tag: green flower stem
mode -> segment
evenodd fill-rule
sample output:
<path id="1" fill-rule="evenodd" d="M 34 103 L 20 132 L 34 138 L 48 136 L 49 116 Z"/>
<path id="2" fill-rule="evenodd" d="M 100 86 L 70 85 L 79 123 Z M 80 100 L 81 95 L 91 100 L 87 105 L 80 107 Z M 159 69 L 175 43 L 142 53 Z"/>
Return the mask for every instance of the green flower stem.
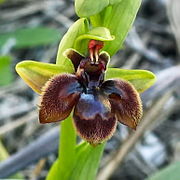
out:
<path id="1" fill-rule="evenodd" d="M 75 130 L 73 126 L 72 119 L 70 115 L 65 121 L 61 122 L 60 136 L 59 149 L 59 158 L 58 162 L 59 170 L 60 170 L 59 172 L 61 179 L 68 179 L 68 177 L 67 177 L 69 172 L 67 171 L 71 171 L 74 166 L 75 158 L 76 139 L 76 135 Z"/>
<path id="2" fill-rule="evenodd" d="M 76 138 L 76 134 L 72 123 L 72 119 L 70 115 L 67 119 L 60 123 L 61 124 L 60 127 L 59 150 L 58 154 L 59 152 L 58 158 L 51 168 L 46 179 L 47 180 L 68 180 L 69 178 L 69 172 L 71 172 L 74 167 L 75 161 Z"/>

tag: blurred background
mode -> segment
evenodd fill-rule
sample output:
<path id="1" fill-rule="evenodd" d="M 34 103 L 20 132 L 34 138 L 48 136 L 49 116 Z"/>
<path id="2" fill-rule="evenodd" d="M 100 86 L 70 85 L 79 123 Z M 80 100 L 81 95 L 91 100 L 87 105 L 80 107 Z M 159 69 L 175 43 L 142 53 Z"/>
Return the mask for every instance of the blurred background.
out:
<path id="1" fill-rule="evenodd" d="M 180 45 L 180 0 L 144 0 L 133 27 L 124 44 L 124 48 L 111 58 L 111 66 L 127 69 L 144 69 L 152 71 L 156 74 L 158 79 L 155 85 L 146 92 L 142 94 L 142 99 L 144 106 L 144 116 L 142 122 L 137 131 L 133 132 L 126 127 L 119 124 L 116 133 L 110 141 L 108 141 L 101 163 L 98 180 L 102 180 L 106 179 L 105 173 L 109 164 L 114 164 L 108 168 L 110 180 L 142 180 L 146 179 L 153 180 L 180 180 L 180 71 L 179 59 Z M 44 179 L 50 167 L 57 157 L 58 139 L 58 124 L 54 124 L 40 125 L 38 121 L 37 109 L 38 95 L 33 92 L 19 77 L 15 71 L 15 65 L 22 60 L 35 60 L 45 62 L 55 63 L 56 55 L 59 42 L 63 35 L 74 21 L 78 19 L 74 11 L 74 0 L 0 0 L 0 179 L 7 178 L 40 180 Z"/>

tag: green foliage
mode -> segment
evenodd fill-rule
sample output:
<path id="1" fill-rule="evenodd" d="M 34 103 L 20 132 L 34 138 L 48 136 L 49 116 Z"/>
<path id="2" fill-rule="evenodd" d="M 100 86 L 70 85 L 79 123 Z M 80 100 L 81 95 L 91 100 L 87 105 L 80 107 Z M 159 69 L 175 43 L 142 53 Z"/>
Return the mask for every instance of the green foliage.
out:
<path id="1" fill-rule="evenodd" d="M 70 130 L 72 131 L 67 131 L 66 127 L 66 132 L 61 132 L 61 137 L 63 134 L 64 138 L 60 137 L 63 142 L 60 141 L 60 155 L 59 157 L 53 165 L 46 179 L 47 180 L 76 180 L 74 179 L 82 180 L 86 179 L 87 180 L 94 180 L 97 173 L 97 171 L 103 151 L 104 147 L 104 144 L 99 145 L 96 147 L 94 147 L 89 144 L 85 142 L 82 143 L 77 146 L 74 144 L 75 140 L 76 139 L 71 139 L 71 141 L 68 141 L 68 138 L 76 138 L 75 134 L 71 134 L 72 132 L 74 133 L 73 129 Z M 70 123 L 70 119 L 65 119 L 67 120 L 63 122 L 64 124 L 66 121 L 66 125 Z M 73 127 L 71 126 L 67 127 L 71 128 Z"/>
<path id="2" fill-rule="evenodd" d="M 75 1 L 75 5 L 76 13 L 77 13 L 79 17 L 86 17 L 90 18 L 90 21 L 93 27 L 104 27 L 108 28 L 111 34 L 115 36 L 115 40 L 110 42 L 107 42 L 104 48 L 104 50 L 108 52 L 111 56 L 115 54 L 121 47 L 122 49 L 122 45 L 133 23 L 141 3 L 141 0 L 101 0 L 97 1 L 91 0 L 77 0 Z"/>
<path id="3" fill-rule="evenodd" d="M 60 140 L 59 157 L 53 165 L 46 179 L 49 180 L 74 180 L 76 179 L 81 180 L 88 179 L 86 180 L 91 180 L 95 179 L 95 178 L 104 146 L 104 144 L 102 144 L 96 147 L 94 147 L 85 142 L 81 143 L 80 145 L 76 146 L 76 136 L 74 128 L 72 124 L 72 119 L 70 115 L 65 121 L 61 122 L 61 135 Z"/>
<path id="4" fill-rule="evenodd" d="M 0 0 L 0 4 L 5 2 L 5 0 Z"/>
<path id="5" fill-rule="evenodd" d="M 159 171 L 155 174 L 146 180 L 179 180 L 180 178 L 180 162 L 175 162 L 177 163 L 174 163 Z"/>
<path id="6" fill-rule="evenodd" d="M 86 18 L 81 18 L 72 25 L 67 32 L 63 37 L 59 45 L 57 56 L 56 63 L 58 64 L 62 64 L 66 66 L 68 66 L 70 65 L 67 60 L 67 59 L 63 54 L 65 50 L 70 48 L 74 48 L 75 41 L 80 35 L 84 34 L 89 31 L 89 24 Z M 78 46 L 76 50 L 77 50 L 84 54 L 86 52 L 82 52 L 82 51 Z"/>
<path id="7" fill-rule="evenodd" d="M 122 45 L 128 33 L 131 28 L 132 24 L 134 21 L 138 10 L 141 3 L 141 0 L 121 0 L 120 2 L 110 6 L 108 6 L 102 11 L 100 13 L 90 17 L 90 22 L 92 23 L 93 27 L 100 27 L 100 26 L 108 28 L 113 35 L 115 36 L 115 40 L 111 42 L 107 42 L 105 48 L 104 46 L 104 50 L 108 52 L 111 56 L 115 54 L 121 47 L 122 49 Z"/>
<path id="8" fill-rule="evenodd" d="M 106 7 L 109 5 L 112 5 L 121 1 L 122 0 L 95 0 L 97 1 L 93 0 L 76 0 L 75 3 L 75 10 L 78 16 L 81 17 L 88 17 L 96 14 L 100 12 Z"/>
<path id="9" fill-rule="evenodd" d="M 12 60 L 10 56 L 0 56 L 0 78 L 1 76 L 0 81 L 0 86 L 5 85 L 7 85 L 11 83 L 13 79 L 13 73 L 11 71 L 11 62 Z"/>
<path id="10" fill-rule="evenodd" d="M 83 143 L 79 145 L 80 146 L 76 148 L 76 160 L 73 171 L 70 174 L 69 180 L 73 180 L 75 179 L 82 180 L 86 179 L 87 180 L 94 180 L 96 176 L 100 161 L 103 151 L 105 144 L 98 145 L 97 147 L 94 147 L 87 143 L 88 142 L 83 142 Z"/>
<path id="11" fill-rule="evenodd" d="M 126 80 L 133 84 L 137 91 L 141 93 L 153 85 L 156 80 L 156 77 L 152 72 L 144 70 L 130 70 L 115 68 L 108 68 L 106 74 L 106 79 L 109 79 L 118 78 Z"/>
<path id="12" fill-rule="evenodd" d="M 0 142 L 0 161 L 7 159 L 9 155 L 7 151 L 3 145 L 1 141 Z"/>
<path id="13" fill-rule="evenodd" d="M 76 12 L 79 17 L 88 17 L 92 15 L 96 14 L 103 10 L 107 5 L 108 7 L 109 1 L 110 0 L 95 0 L 97 1 L 93 0 L 76 0 L 75 3 L 75 8 Z"/>
<path id="14" fill-rule="evenodd" d="M 60 32 L 57 30 L 52 28 L 42 27 L 34 27 L 36 28 L 31 28 L 19 29 L 13 32 L 11 32 L 0 34 L 0 47 L 1 47 L 10 39 L 14 39 L 15 41 L 15 48 L 21 48 L 38 46 L 42 45 L 46 45 L 59 41 L 61 36 Z"/>

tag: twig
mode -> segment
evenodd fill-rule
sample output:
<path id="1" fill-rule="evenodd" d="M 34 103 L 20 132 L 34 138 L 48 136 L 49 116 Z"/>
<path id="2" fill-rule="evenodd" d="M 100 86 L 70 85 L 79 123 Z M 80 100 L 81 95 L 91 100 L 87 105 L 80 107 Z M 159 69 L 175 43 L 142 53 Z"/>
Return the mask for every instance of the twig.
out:
<path id="1" fill-rule="evenodd" d="M 32 173 L 31 180 L 36 180 L 37 178 L 40 174 L 46 162 L 46 159 L 44 158 L 40 160 L 39 161 L 36 166 Z"/>
<path id="2" fill-rule="evenodd" d="M 9 122 L 11 123 L 5 124 L 6 125 L 0 127 L 0 136 L 9 132 L 10 131 L 15 130 L 13 129 L 17 128 L 30 121 L 37 119 L 37 115 L 36 111 L 32 110 L 34 111 L 32 111 L 24 116 L 15 121 Z"/>

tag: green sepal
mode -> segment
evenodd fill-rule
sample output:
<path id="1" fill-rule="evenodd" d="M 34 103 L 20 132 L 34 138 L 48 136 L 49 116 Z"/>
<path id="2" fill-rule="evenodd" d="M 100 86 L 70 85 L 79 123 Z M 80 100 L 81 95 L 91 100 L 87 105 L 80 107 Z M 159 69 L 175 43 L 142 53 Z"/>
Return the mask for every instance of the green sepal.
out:
<path id="1" fill-rule="evenodd" d="M 103 10 L 103 9 L 109 5 L 112 5 L 121 1 L 122 0 L 75 0 L 75 8 L 76 14 L 80 17 L 87 17 L 97 14 Z"/>
<path id="2" fill-rule="evenodd" d="M 29 87 L 31 87 L 36 93 L 40 94 L 42 88 L 48 80 L 52 77 L 57 74 L 64 73 L 73 73 L 74 70 L 72 66 L 65 66 L 39 62 L 26 60 L 28 61 L 23 61 L 17 64 L 16 66 L 16 70 L 17 72 L 20 76 L 26 83 Z"/>
<path id="3" fill-rule="evenodd" d="M 103 50 L 107 51 L 111 56 L 115 54 L 120 48 L 122 48 L 123 43 L 134 21 L 139 8 L 141 3 L 141 0 L 123 0 L 115 4 L 107 6 L 104 10 L 100 12 L 100 13 L 90 17 L 90 21 L 94 28 L 95 27 L 107 27 L 114 36 L 116 37 L 114 41 L 106 43 L 104 48 Z"/>
<path id="4" fill-rule="evenodd" d="M 146 90 L 154 84 L 156 80 L 156 76 L 151 72 L 146 70 L 130 70 L 114 68 L 108 68 L 106 72 L 106 79 L 112 79 L 117 78 L 127 80 L 132 84 L 133 84 L 137 91 L 140 93 L 144 92 Z"/>
<path id="5" fill-rule="evenodd" d="M 68 61 L 66 61 L 67 58 L 63 56 L 63 52 L 67 49 L 72 48 L 74 48 L 74 43 L 75 41 L 80 35 L 85 34 L 89 31 L 89 24 L 86 18 L 82 18 L 78 20 L 69 28 L 69 30 L 67 32 L 63 37 L 59 45 L 58 51 L 57 55 L 56 64 L 67 66 L 70 64 Z M 76 50 L 78 51 L 80 50 L 80 46 L 79 48 L 78 46 Z M 83 54 L 87 52 L 81 52 Z"/>
<path id="6" fill-rule="evenodd" d="M 81 53 L 86 52 L 87 52 L 88 46 L 87 46 L 89 38 L 90 39 L 92 39 L 102 41 L 104 42 L 109 41 L 113 41 L 115 38 L 115 36 L 111 35 L 111 34 L 108 28 L 102 27 L 97 27 L 90 30 L 90 31 L 84 34 L 79 36 L 76 40 L 75 43 L 75 49 L 76 49 L 80 48 L 79 49 Z"/>

